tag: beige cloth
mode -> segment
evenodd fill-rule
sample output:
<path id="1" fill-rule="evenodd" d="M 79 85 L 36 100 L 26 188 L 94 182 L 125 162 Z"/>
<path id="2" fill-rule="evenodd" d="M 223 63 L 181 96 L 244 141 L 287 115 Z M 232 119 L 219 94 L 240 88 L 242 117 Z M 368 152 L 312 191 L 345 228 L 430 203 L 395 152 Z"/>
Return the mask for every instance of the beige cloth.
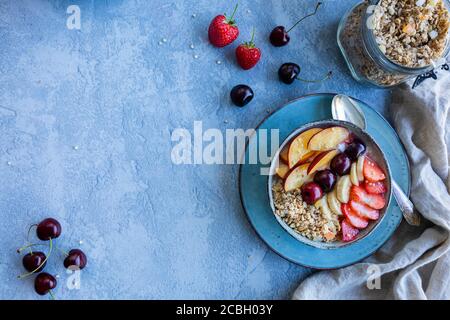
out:
<path id="1" fill-rule="evenodd" d="M 396 129 L 407 151 L 410 160 L 412 180 L 411 198 L 416 208 L 423 216 L 421 227 L 412 227 L 403 222 L 392 238 L 375 254 L 364 261 L 351 266 L 336 270 L 317 272 L 302 282 L 293 295 L 293 299 L 450 299 L 450 240 L 449 236 L 450 224 L 450 180 L 449 173 L 450 153 L 450 72 L 442 70 L 438 73 L 439 80 L 428 79 L 413 90 L 410 83 L 394 89 L 392 95 L 391 116 Z M 378 266 L 381 273 L 381 288 L 369 290 L 367 286 L 368 268 L 372 264 Z"/>

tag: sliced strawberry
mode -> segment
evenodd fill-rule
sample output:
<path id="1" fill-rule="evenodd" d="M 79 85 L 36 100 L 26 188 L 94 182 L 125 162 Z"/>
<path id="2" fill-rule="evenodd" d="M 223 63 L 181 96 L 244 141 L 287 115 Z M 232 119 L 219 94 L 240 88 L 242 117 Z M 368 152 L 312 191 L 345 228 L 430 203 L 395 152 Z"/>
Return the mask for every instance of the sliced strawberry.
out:
<path id="1" fill-rule="evenodd" d="M 380 167 L 373 161 L 367 157 L 365 157 L 365 159 L 363 169 L 363 174 L 365 178 L 371 182 L 374 182 L 383 180 L 386 178 L 384 173 Z"/>
<path id="2" fill-rule="evenodd" d="M 364 204 L 351 200 L 350 203 L 350 207 L 354 213 L 355 212 L 360 217 L 372 220 L 377 220 L 379 217 L 379 211 L 368 206 Z"/>
<path id="3" fill-rule="evenodd" d="M 383 196 L 382 196 L 378 194 L 370 194 L 366 192 L 364 188 L 357 186 L 353 186 L 351 187 L 350 196 L 351 200 L 367 205 L 374 209 L 381 209 L 385 206 L 386 202 Z"/>
<path id="4" fill-rule="evenodd" d="M 365 181 L 364 186 L 366 191 L 371 194 L 382 194 L 386 192 L 387 190 L 387 189 L 384 183 L 380 181 L 375 182 Z"/>
<path id="5" fill-rule="evenodd" d="M 350 206 L 347 204 L 341 204 L 341 209 L 343 213 L 346 218 L 351 224 L 354 228 L 362 229 L 366 228 L 368 224 L 368 220 L 360 216 L 352 210 Z"/>
<path id="6" fill-rule="evenodd" d="M 350 222 L 346 219 L 344 219 L 341 223 L 342 236 L 342 240 L 345 242 L 347 242 L 351 241 L 355 239 L 359 232 L 359 230 L 358 229 L 353 227 Z"/>

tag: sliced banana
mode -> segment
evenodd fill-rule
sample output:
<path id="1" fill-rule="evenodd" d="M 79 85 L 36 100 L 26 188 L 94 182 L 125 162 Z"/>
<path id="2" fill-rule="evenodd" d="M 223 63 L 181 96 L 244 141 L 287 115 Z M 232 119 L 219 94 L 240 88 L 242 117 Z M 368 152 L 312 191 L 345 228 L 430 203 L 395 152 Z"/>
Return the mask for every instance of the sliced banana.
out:
<path id="1" fill-rule="evenodd" d="M 356 170 L 357 172 L 357 176 L 359 181 L 363 181 L 364 179 L 363 173 L 364 159 L 365 158 L 364 155 L 362 155 L 358 157 L 357 162 L 357 166 L 356 164 L 357 169 Z"/>
<path id="2" fill-rule="evenodd" d="M 342 215 L 341 207 L 341 203 L 339 201 L 336 196 L 336 189 L 334 189 L 334 190 L 329 193 L 328 192 L 327 199 L 328 205 L 332 212 L 337 215 Z"/>
<path id="3" fill-rule="evenodd" d="M 323 218 L 325 218 L 327 220 L 332 220 L 333 218 L 333 214 L 328 205 L 327 198 L 329 196 L 325 195 L 320 199 L 318 200 L 314 204 L 316 208 L 317 208 L 321 211 Z"/>
<path id="4" fill-rule="evenodd" d="M 352 185 L 349 174 L 341 177 L 337 183 L 337 187 L 336 188 L 337 192 L 336 195 L 338 200 L 342 203 L 346 203 L 349 201 L 350 195 L 350 189 Z"/>
<path id="5" fill-rule="evenodd" d="M 320 199 L 316 201 L 315 206 L 317 208 L 321 211 L 322 217 L 328 221 L 323 227 L 322 231 L 328 241 L 330 241 L 335 238 L 336 234 L 340 230 L 340 226 L 339 221 L 336 214 L 332 211 L 329 205 L 329 197 L 334 193 L 329 193 Z"/>
<path id="6" fill-rule="evenodd" d="M 350 173 L 350 178 L 353 185 L 359 186 L 359 178 L 357 172 L 357 163 L 352 163 Z"/>

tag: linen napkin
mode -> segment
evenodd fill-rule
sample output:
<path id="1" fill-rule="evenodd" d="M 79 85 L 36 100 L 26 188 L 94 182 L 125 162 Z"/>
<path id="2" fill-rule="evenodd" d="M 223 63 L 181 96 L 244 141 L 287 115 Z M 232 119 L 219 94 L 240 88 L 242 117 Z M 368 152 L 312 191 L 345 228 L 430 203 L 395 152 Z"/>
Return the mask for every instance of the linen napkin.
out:
<path id="1" fill-rule="evenodd" d="M 412 82 L 401 85 L 393 90 L 390 112 L 393 123 L 405 147 L 410 160 L 412 177 L 411 198 L 416 208 L 422 215 L 421 227 L 409 226 L 404 220 L 391 239 L 372 256 L 362 262 L 341 269 L 317 272 L 302 282 L 293 294 L 293 299 L 450 299 L 450 240 L 449 236 L 450 224 L 450 178 L 449 174 L 450 152 L 450 72 L 439 69 L 438 80 L 428 79 L 412 90 Z M 373 274 L 374 269 L 380 272 L 379 285 L 374 285 Z"/>

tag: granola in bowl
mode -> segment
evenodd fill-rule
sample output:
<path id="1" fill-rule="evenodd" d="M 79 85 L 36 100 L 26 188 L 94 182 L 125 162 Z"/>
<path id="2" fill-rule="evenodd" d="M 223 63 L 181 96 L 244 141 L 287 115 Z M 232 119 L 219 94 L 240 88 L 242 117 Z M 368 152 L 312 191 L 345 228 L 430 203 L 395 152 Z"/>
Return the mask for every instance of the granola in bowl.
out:
<path id="1" fill-rule="evenodd" d="M 334 214 L 326 216 L 321 210 L 312 205 L 308 205 L 302 198 L 300 188 L 289 192 L 285 192 L 282 181 L 280 179 L 272 186 L 272 191 L 274 195 L 274 204 L 276 209 L 275 213 L 285 221 L 288 226 L 300 234 L 313 241 L 323 241 L 327 242 L 335 240 L 336 235 L 340 228 L 338 216 Z"/>

